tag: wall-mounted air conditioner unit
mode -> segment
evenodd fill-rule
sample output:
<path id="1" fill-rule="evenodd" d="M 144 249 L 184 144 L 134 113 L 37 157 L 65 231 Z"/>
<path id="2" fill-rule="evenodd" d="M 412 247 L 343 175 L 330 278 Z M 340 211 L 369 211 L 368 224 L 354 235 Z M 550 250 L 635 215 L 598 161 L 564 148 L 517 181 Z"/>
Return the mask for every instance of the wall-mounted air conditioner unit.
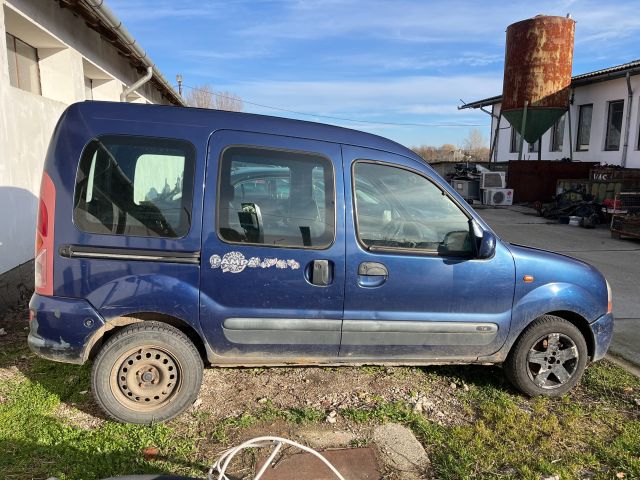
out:
<path id="1" fill-rule="evenodd" d="M 480 189 L 497 188 L 506 188 L 505 172 L 482 172 L 481 176 Z"/>
<path id="2" fill-rule="evenodd" d="M 483 203 L 486 205 L 501 206 L 505 206 L 512 205 L 513 201 L 513 189 L 495 188 L 491 188 L 483 190 Z"/>

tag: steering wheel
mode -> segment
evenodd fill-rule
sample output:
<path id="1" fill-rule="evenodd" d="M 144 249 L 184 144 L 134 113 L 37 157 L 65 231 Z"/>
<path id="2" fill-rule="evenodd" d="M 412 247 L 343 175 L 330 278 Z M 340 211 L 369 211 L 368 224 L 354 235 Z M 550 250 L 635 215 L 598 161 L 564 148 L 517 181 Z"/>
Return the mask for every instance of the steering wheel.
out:
<path id="1" fill-rule="evenodd" d="M 392 220 L 383 227 L 381 232 L 385 240 L 400 243 L 410 243 L 413 245 L 424 243 L 437 243 L 438 239 L 436 233 L 430 228 L 416 221 Z"/>

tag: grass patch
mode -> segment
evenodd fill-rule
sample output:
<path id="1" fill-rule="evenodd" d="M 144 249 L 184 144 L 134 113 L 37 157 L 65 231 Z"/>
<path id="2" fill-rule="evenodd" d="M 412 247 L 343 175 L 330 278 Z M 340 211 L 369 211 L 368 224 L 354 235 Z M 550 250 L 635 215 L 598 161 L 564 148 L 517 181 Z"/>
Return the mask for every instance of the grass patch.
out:
<path id="1" fill-rule="evenodd" d="M 564 479 L 580 478 L 609 479 L 622 471 L 627 479 L 640 478 L 640 408 L 635 401 L 640 395 L 640 380 L 611 363 L 599 362 L 588 369 L 580 387 L 572 394 L 559 399 L 528 399 L 516 393 L 506 384 L 498 368 L 458 367 L 418 369 L 434 397 L 439 391 L 455 397 L 457 408 L 470 420 L 462 425 L 440 424 L 413 410 L 409 403 L 388 401 L 374 393 L 362 406 L 339 409 L 341 429 L 345 423 L 371 425 L 389 422 L 402 423 L 412 429 L 429 453 L 435 476 L 440 479 L 537 479 L 545 475 L 558 475 Z M 58 416 L 62 403 L 67 409 L 85 411 L 92 405 L 89 389 L 90 368 L 53 363 L 30 356 L 23 360 L 20 353 L 17 365 L 22 374 L 0 382 L 0 477 L 16 480 L 56 476 L 62 480 L 95 479 L 128 474 L 171 474 L 203 477 L 214 455 L 233 438 L 243 438 L 240 431 L 278 420 L 294 425 L 321 424 L 327 415 L 324 410 L 293 405 L 279 409 L 268 401 L 242 414 L 223 419 L 216 418 L 207 410 L 195 410 L 166 425 L 134 426 L 100 420 L 99 426 L 80 427 Z M 141 452 L 147 447 L 157 447 L 160 455 L 153 461 L 146 460 Z M 468 389 L 451 389 L 451 383 L 468 385 Z M 376 367 L 366 373 L 382 374 L 386 371 Z M 256 370 L 248 374 L 269 374 L 269 370 Z M 358 440 L 353 446 L 365 445 L 368 440 Z M 344 375 L 345 370 L 340 368 L 335 375 Z"/>
<path id="2" fill-rule="evenodd" d="M 470 425 L 446 426 L 428 421 L 422 414 L 416 413 L 405 403 L 380 403 L 369 409 L 344 409 L 339 413 L 357 423 L 399 422 L 410 427 L 429 451 L 436 477 L 442 479 L 488 479 L 492 478 L 537 479 L 545 475 L 558 475 L 562 478 L 579 478 L 610 479 L 620 472 L 624 473 L 626 478 L 640 478 L 640 415 L 632 397 L 640 397 L 640 381 L 619 368 L 608 363 L 599 363 L 590 368 L 580 392 L 576 393 L 575 398 L 567 396 L 559 399 L 537 398 L 529 400 L 481 382 L 467 393 L 461 394 L 461 399 L 475 411 L 475 421 Z"/>
<path id="3" fill-rule="evenodd" d="M 325 412 L 316 409 L 308 408 L 298 408 L 280 409 L 273 407 L 268 401 L 267 405 L 257 412 L 252 414 L 244 413 L 238 416 L 227 418 L 217 423 L 211 434 L 211 438 L 215 441 L 222 444 L 227 444 L 229 441 L 228 431 L 251 427 L 261 422 L 265 422 L 277 420 L 282 420 L 299 425 L 323 421 L 325 417 Z"/>
<path id="4" fill-rule="evenodd" d="M 28 379 L 4 382 L 5 399 L 0 408 L 0 468 L 4 478 L 18 479 L 58 477 L 62 480 L 100 478 L 131 473 L 169 473 L 200 474 L 204 466 L 191 464 L 188 457 L 194 452 L 194 444 L 190 439 L 173 437 L 171 428 L 165 425 L 143 426 L 124 425 L 105 421 L 100 428 L 86 429 L 70 425 L 54 415 L 63 398 L 67 402 L 86 402 L 87 398 L 78 392 L 88 389 L 88 369 L 56 364 L 37 360 L 30 374 L 39 380 Z M 152 462 L 144 460 L 142 449 L 153 446 L 159 449 L 159 458 Z"/>

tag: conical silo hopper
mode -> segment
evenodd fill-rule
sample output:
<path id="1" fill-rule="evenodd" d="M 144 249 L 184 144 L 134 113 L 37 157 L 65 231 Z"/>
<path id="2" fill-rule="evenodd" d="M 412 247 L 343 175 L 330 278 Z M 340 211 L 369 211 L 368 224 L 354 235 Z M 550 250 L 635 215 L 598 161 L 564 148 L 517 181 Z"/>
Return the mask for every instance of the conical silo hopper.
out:
<path id="1" fill-rule="evenodd" d="M 506 51 L 501 113 L 528 143 L 534 143 L 567 111 L 569 103 L 569 89 L 571 81 L 575 23 L 571 18 L 539 15 L 533 18 L 515 23 L 508 27 L 506 33 Z M 527 105 L 526 122 L 524 132 L 523 125 L 525 103 Z"/>

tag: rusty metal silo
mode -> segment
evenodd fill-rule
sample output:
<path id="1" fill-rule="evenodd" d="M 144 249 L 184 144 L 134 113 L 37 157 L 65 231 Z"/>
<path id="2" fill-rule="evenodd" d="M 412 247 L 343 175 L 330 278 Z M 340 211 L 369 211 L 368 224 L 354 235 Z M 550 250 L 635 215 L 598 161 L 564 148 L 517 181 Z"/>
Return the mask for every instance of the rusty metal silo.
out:
<path id="1" fill-rule="evenodd" d="M 569 104 L 569 89 L 571 81 L 575 23 L 571 18 L 540 15 L 511 25 L 506 30 L 506 49 L 502 104 L 502 114 L 528 143 L 534 143 L 559 118 L 567 111 Z"/>

